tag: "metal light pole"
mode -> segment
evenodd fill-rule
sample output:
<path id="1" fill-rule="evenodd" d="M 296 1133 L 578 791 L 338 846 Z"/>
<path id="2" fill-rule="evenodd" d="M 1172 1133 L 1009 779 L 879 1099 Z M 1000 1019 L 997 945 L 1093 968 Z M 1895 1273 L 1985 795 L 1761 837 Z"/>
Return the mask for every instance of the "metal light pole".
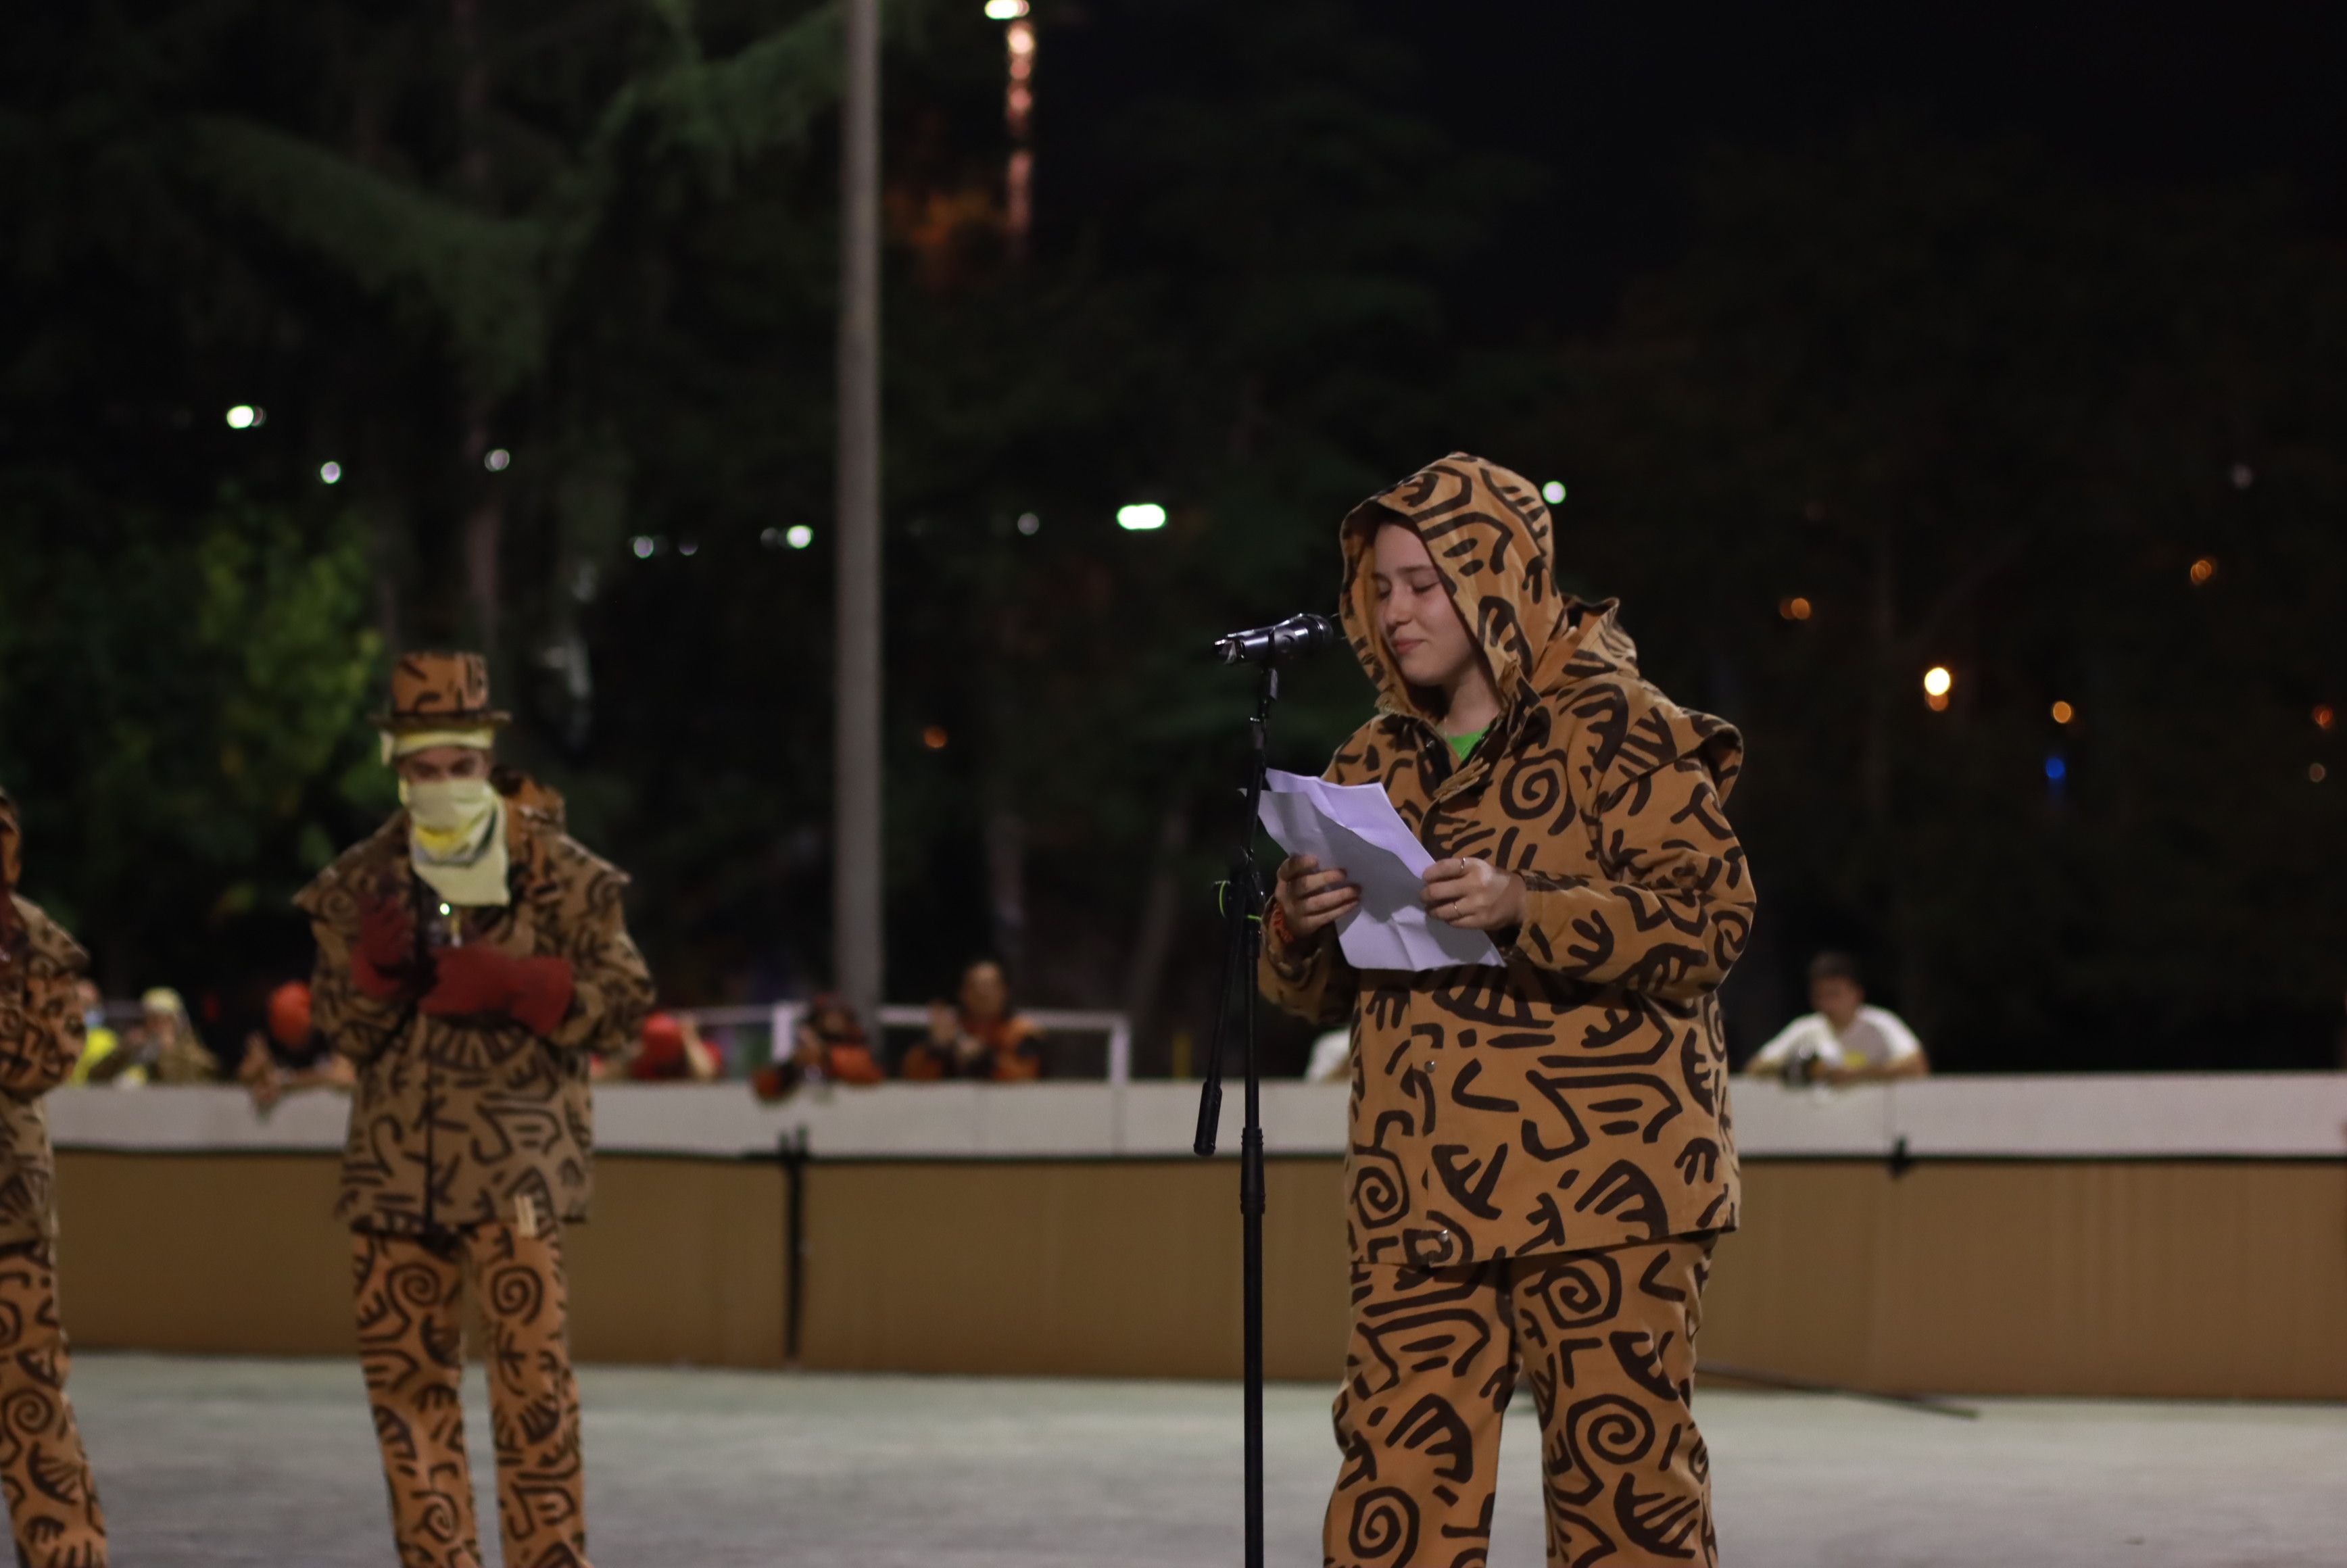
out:
<path id="1" fill-rule="evenodd" d="M 838 351 L 836 663 L 835 765 L 834 908 L 835 984 L 872 1029 L 884 997 L 882 775 L 880 343 L 879 0 L 846 0 L 842 181 L 841 299 Z"/>

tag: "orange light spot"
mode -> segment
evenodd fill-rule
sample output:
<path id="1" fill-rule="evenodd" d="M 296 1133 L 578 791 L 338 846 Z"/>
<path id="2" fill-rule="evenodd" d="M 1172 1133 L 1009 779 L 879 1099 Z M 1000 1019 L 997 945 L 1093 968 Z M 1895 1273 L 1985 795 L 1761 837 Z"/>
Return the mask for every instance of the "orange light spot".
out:
<path id="1" fill-rule="evenodd" d="M 1790 618 L 1798 621 L 1805 621 L 1810 619 L 1812 614 L 1812 607 L 1810 601 L 1802 597 L 1794 597 L 1789 602 Z"/>
<path id="2" fill-rule="evenodd" d="M 1927 706 L 1933 712 L 1945 712 L 1950 704 L 1950 697 L 1945 693 L 1927 693 L 1926 698 Z"/>
<path id="3" fill-rule="evenodd" d="M 2310 781 L 2319 784 L 2324 781 L 2327 776 L 2327 769 L 2323 764 L 2317 763 L 2310 766 L 2309 773 Z"/>
<path id="4" fill-rule="evenodd" d="M 2189 569 L 2189 580 L 2195 586 L 2203 586 L 2214 579 L 2219 569 L 2218 561 L 2212 557 L 2201 557 L 2193 561 Z"/>
<path id="5" fill-rule="evenodd" d="M 2311 718 L 2316 727 L 2327 731 L 2332 728 L 2336 721 L 2336 712 L 2331 704 L 2317 704 L 2313 709 Z"/>
<path id="6" fill-rule="evenodd" d="M 935 751 L 945 749 L 948 743 L 948 733 L 942 726 L 933 724 L 926 727 L 922 733 L 922 743 L 928 749 Z"/>
<path id="7" fill-rule="evenodd" d="M 2071 723 L 2075 716 L 2075 710 L 2072 704 L 2065 701 L 2057 701 L 2051 707 L 2051 716 L 2057 724 L 2066 724 Z"/>

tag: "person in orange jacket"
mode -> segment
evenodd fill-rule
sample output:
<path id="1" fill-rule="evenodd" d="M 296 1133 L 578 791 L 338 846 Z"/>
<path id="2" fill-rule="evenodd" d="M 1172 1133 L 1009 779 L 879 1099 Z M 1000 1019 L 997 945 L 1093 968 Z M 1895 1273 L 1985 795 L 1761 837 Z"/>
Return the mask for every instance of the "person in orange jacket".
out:
<path id="1" fill-rule="evenodd" d="M 931 1003 L 928 1036 L 907 1052 L 901 1076 L 915 1081 L 969 1077 L 1003 1082 L 1034 1081 L 1044 1074 L 1040 1028 L 1011 1008 L 1008 980 L 999 963 L 981 958 L 965 969 L 954 1004 L 940 1000 Z"/>

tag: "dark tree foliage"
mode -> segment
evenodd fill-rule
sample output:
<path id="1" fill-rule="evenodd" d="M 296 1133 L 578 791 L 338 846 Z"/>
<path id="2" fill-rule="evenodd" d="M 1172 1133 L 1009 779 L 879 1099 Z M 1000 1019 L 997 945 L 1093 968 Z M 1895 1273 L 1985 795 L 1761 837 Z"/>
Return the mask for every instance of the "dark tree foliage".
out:
<path id="1" fill-rule="evenodd" d="M 2300 237 L 2284 196 L 2124 191 L 2073 179 L 2045 155 L 1879 130 L 1799 154 L 1721 154 L 1697 181 L 1679 256 L 1605 302 L 1553 298 L 1519 221 L 1556 174 L 1502 150 L 1458 78 L 1430 82 L 1421 9 L 1327 0 L 1040 0 L 1038 227 L 1021 256 L 1003 230 L 1002 32 L 969 0 L 889 8 L 887 361 L 890 989 L 918 999 L 978 950 L 1002 951 L 1036 1001 L 1133 1008 L 1151 1064 L 1210 1023 L 1214 891 L 1247 681 L 1203 661 L 1213 635 L 1334 600 L 1337 519 L 1360 496 L 1458 446 L 1572 487 L 1559 517 L 1568 586 L 1619 596 L 1660 682 L 1745 726 L 1752 761 L 1737 805 L 1768 907 L 1730 1001 L 1740 1047 L 1783 1020 L 1813 945 L 1851 945 L 1952 1066 L 2278 1065 L 2321 1059 L 2337 1013 L 2339 800 L 2346 764 L 2314 711 L 2340 698 L 2342 258 Z M 637 875 L 636 922 L 671 1001 L 809 989 L 827 978 L 836 15 L 805 0 L 446 1 L 138 0 L 102 7 L 20 7 L 0 28 L 0 195 L 12 213 L 0 298 L 0 775 L 27 804 L 36 890 L 91 938 L 116 988 L 162 979 L 231 995 L 303 961 L 284 895 L 386 803 L 364 719 L 389 646 L 463 639 L 492 647 L 521 759 L 568 793 L 575 827 Z M 1313 769 L 1365 713 L 1368 689 L 1339 653 L 1291 682 L 1276 762 Z M 1120 506 L 1165 505 L 1163 531 L 1121 531 Z M 1946 712 L 1923 705 L 1930 663 L 1956 673 Z M 1516 322 L 1599 322 L 1566 342 Z"/>

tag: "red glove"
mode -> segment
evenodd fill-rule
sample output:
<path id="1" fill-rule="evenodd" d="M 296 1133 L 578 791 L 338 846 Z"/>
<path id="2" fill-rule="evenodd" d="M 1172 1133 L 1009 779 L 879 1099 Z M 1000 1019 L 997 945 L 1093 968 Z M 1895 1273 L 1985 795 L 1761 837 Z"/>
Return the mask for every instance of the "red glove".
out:
<path id="1" fill-rule="evenodd" d="M 392 1000 L 406 989 L 415 968 L 414 913 L 401 901 L 378 897 L 362 908 L 358 939 L 352 951 L 353 979 L 360 990 L 377 1000 Z"/>
<path id="2" fill-rule="evenodd" d="M 516 957 L 487 944 L 444 948 L 436 954 L 435 984 L 419 1004 L 424 1012 L 436 1016 L 500 1014 L 518 1021 L 538 1035 L 550 1035 L 567 1013 L 574 989 L 573 969 L 567 959 L 552 957 Z"/>

